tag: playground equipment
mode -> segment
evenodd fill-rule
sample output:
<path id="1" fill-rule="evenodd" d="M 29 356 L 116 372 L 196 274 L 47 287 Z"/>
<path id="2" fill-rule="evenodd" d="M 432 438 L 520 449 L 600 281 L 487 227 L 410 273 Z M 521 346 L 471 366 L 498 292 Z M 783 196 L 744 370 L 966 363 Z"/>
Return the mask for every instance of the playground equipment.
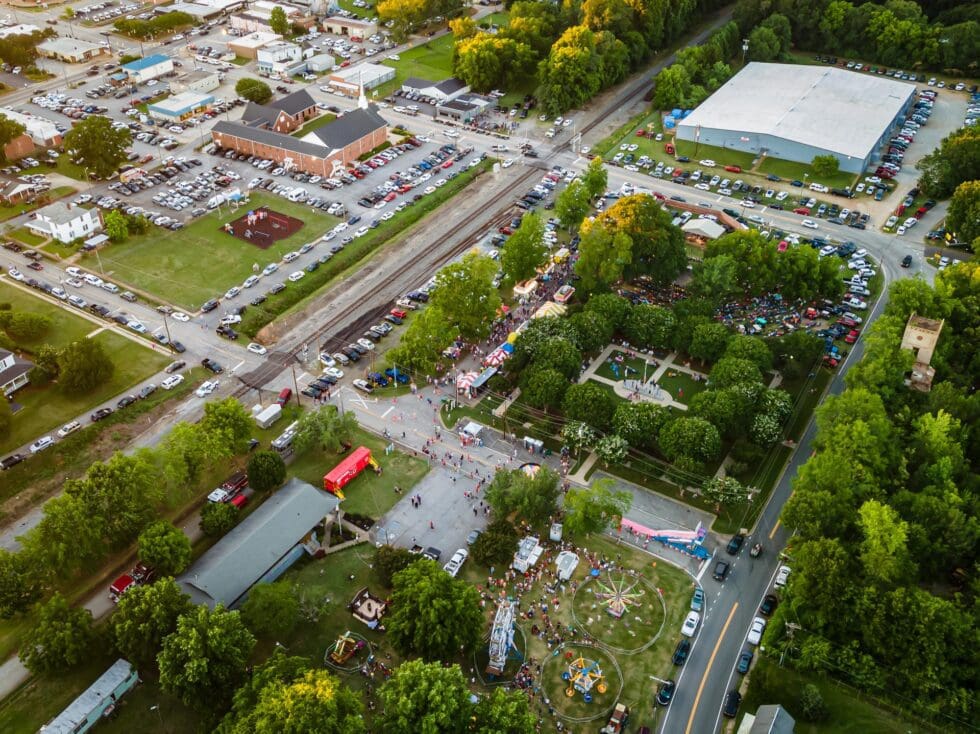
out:
<path id="1" fill-rule="evenodd" d="M 361 649 L 365 646 L 365 643 L 352 637 L 349 630 L 337 638 L 332 649 L 329 653 L 329 658 L 338 665 L 343 665 Z"/>
<path id="2" fill-rule="evenodd" d="M 497 676 L 502 675 L 508 659 L 522 659 L 522 655 L 514 646 L 513 642 L 515 626 L 516 602 L 503 599 L 498 606 L 490 633 L 488 653 L 489 659 L 486 671 L 489 675 Z"/>
<path id="3" fill-rule="evenodd" d="M 580 657 L 570 659 L 567 671 L 562 674 L 562 679 L 568 683 L 565 693 L 570 699 L 577 693 L 582 693 L 585 701 L 590 703 L 593 699 L 593 689 L 600 694 L 605 693 L 607 689 L 605 678 L 598 661 Z M 569 651 L 568 655 L 573 655 Z"/>
<path id="4" fill-rule="evenodd" d="M 597 576 L 594 582 L 598 590 L 594 592 L 598 601 L 605 606 L 607 612 L 617 619 L 621 618 L 629 607 L 642 605 L 641 598 L 645 593 L 642 588 L 637 588 L 639 584 L 638 577 L 630 576 L 625 573 L 620 572 L 615 579 L 610 573 L 605 583 Z"/>
<path id="5" fill-rule="evenodd" d="M 342 488 L 359 475 L 366 467 L 371 466 L 377 475 L 382 473 L 381 468 L 373 458 L 368 448 L 362 446 L 355 449 L 343 460 L 324 476 L 324 489 L 335 495 L 340 499 L 344 499 Z"/>
<path id="6" fill-rule="evenodd" d="M 644 541 L 644 547 L 651 541 L 657 542 L 674 549 L 702 560 L 707 560 L 712 554 L 703 547 L 703 542 L 706 536 L 707 532 L 702 523 L 699 522 L 695 530 L 668 529 L 658 530 L 648 528 L 634 521 L 623 518 L 620 524 L 620 535 L 627 531 L 637 539 Z"/>
<path id="7" fill-rule="evenodd" d="M 349 605 L 351 611 L 354 617 L 372 629 L 384 629 L 380 624 L 388 606 L 384 600 L 371 594 L 366 586 L 358 591 Z"/>

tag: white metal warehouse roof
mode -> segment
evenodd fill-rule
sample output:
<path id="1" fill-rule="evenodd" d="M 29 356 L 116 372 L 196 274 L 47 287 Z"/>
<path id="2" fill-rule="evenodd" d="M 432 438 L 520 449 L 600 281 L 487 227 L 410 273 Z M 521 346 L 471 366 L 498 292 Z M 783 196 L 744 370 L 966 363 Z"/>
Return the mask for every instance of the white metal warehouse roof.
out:
<path id="1" fill-rule="evenodd" d="M 867 156 L 915 90 L 913 85 L 874 75 L 849 71 L 832 67 L 752 62 L 679 123 L 679 127 L 740 131 L 749 134 L 768 135 L 862 159 Z"/>

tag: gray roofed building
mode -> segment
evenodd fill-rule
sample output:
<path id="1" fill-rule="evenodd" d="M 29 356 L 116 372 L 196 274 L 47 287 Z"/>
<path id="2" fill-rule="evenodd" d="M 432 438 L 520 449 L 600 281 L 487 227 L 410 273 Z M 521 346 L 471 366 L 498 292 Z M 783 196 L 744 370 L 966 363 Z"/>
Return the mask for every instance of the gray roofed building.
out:
<path id="1" fill-rule="evenodd" d="M 890 132 L 897 129 L 911 103 L 915 90 L 914 85 L 877 76 L 832 67 L 753 62 L 749 64 L 676 125 L 678 138 L 707 145 L 766 155 L 770 157 L 809 163 L 815 155 L 831 154 L 839 159 L 841 171 L 856 172 L 864 170 L 873 160 Z"/>
<path id="2" fill-rule="evenodd" d="M 0 394 L 9 395 L 29 383 L 29 372 L 35 365 L 31 362 L 17 357 L 13 352 L 0 347 Z"/>
<path id="3" fill-rule="evenodd" d="M 746 713 L 738 729 L 736 734 L 794 734 L 795 720 L 779 705 L 760 705 L 754 715 Z"/>
<path id="4" fill-rule="evenodd" d="M 438 103 L 444 103 L 452 100 L 471 89 L 463 81 L 453 77 L 448 78 L 438 82 L 416 77 L 410 77 L 403 81 L 401 89 L 403 93 L 415 93 L 424 98 L 429 98 Z"/>
<path id="5" fill-rule="evenodd" d="M 359 108 L 347 113 L 333 122 L 319 128 L 301 139 L 305 141 L 312 139 L 317 140 L 332 150 L 339 150 L 380 128 L 386 127 L 387 123 L 380 115 L 375 107 L 364 109 Z"/>
<path id="6" fill-rule="evenodd" d="M 282 111 L 291 116 L 299 115 L 307 110 L 316 106 L 316 102 L 306 89 L 301 89 L 278 100 L 268 103 L 269 107 Z"/>
<path id="7" fill-rule="evenodd" d="M 271 146 L 292 152 L 322 158 L 329 152 L 323 146 L 307 142 L 287 135 L 237 122 L 221 121 L 214 125 L 211 132 L 218 136 L 225 134 L 262 144 Z"/>
<path id="8" fill-rule="evenodd" d="M 293 478 L 239 525 L 233 529 L 177 580 L 194 604 L 205 604 L 212 608 L 219 604 L 231 608 L 241 601 L 252 586 L 261 580 L 271 581 L 287 569 L 303 552 L 295 552 L 309 532 L 339 505 L 339 500 L 334 496 L 297 479 Z"/>
<path id="9" fill-rule="evenodd" d="M 138 674 L 133 665 L 124 659 L 120 658 L 56 717 L 41 727 L 39 731 L 44 734 L 81 734 L 93 728 L 118 705 L 120 699 L 139 682 Z"/>
<path id="10" fill-rule="evenodd" d="M 462 90 L 468 86 L 461 80 L 455 77 L 451 77 L 435 84 L 435 88 L 447 95 L 451 95 Z"/>

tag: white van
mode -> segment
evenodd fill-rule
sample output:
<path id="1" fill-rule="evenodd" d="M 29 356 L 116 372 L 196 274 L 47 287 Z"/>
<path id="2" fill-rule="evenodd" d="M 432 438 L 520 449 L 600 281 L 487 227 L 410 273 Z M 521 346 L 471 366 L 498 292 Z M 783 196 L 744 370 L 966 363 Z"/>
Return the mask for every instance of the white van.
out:
<path id="1" fill-rule="evenodd" d="M 306 193 L 304 189 L 297 187 L 286 197 L 288 201 L 294 202 L 294 203 L 306 198 Z"/>
<path id="2" fill-rule="evenodd" d="M 100 287 L 104 290 L 111 293 L 115 294 L 119 292 L 119 288 L 115 284 L 107 282 L 103 282 Z"/>

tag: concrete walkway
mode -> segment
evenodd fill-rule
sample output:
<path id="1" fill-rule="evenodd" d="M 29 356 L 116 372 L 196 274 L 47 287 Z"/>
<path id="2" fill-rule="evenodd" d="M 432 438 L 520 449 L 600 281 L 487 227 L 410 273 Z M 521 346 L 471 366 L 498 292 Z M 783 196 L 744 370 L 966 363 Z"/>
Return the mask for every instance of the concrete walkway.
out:
<path id="1" fill-rule="evenodd" d="M 675 362 L 677 354 L 672 352 L 661 360 L 652 358 L 648 355 L 636 354 L 636 358 L 642 358 L 654 361 L 653 370 L 642 379 L 631 379 L 615 380 L 597 374 L 598 370 L 607 363 L 614 353 L 631 353 L 631 349 L 617 345 L 610 345 L 604 349 L 582 374 L 579 379 L 580 383 L 591 380 L 610 385 L 618 396 L 628 400 L 640 400 L 684 411 L 688 411 L 688 406 L 671 395 L 668 390 L 659 385 L 661 378 L 669 372 L 683 372 L 698 380 L 707 380 L 706 375 L 685 365 Z"/>

